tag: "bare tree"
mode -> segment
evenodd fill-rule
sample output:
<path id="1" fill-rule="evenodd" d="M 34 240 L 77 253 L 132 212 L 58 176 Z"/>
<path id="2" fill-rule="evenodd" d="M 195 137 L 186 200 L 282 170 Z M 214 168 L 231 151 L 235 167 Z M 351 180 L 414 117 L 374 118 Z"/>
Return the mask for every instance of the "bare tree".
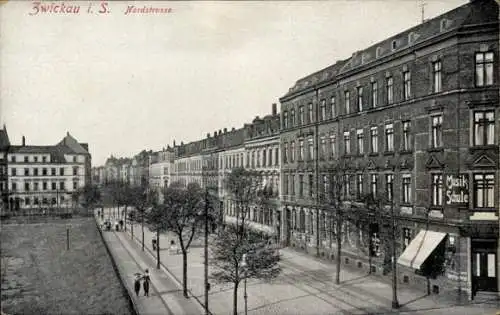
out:
<path id="1" fill-rule="evenodd" d="M 276 277 L 281 270 L 277 264 L 279 256 L 275 250 L 269 246 L 268 239 L 258 236 L 250 231 L 247 221 L 251 208 L 264 203 L 269 194 L 264 192 L 260 174 L 254 171 L 246 170 L 242 168 L 236 168 L 229 175 L 225 182 L 226 189 L 236 206 L 236 219 L 233 225 L 226 226 L 220 233 L 211 247 L 211 260 L 215 270 L 211 275 L 216 281 L 233 283 L 233 314 L 237 314 L 237 299 L 238 287 L 241 281 L 249 278 L 270 279 Z M 244 254 L 246 258 L 246 267 L 242 269 L 242 260 Z"/>
<path id="2" fill-rule="evenodd" d="M 144 185 L 137 186 L 133 186 L 127 189 L 127 203 L 130 203 L 131 206 L 134 207 L 139 215 L 141 222 L 142 239 L 141 241 L 142 245 L 142 249 L 144 252 L 144 229 L 145 217 L 147 212 L 156 202 L 155 198 L 156 194 L 148 187 Z M 123 200 L 122 197 L 120 197 L 120 200 Z"/>
<path id="3" fill-rule="evenodd" d="M 164 201 L 162 206 L 153 208 L 150 221 L 156 221 L 157 229 L 163 231 L 172 231 L 177 237 L 183 257 L 183 294 L 188 299 L 187 278 L 187 254 L 191 244 L 195 236 L 199 231 L 203 222 L 204 216 L 205 197 L 204 192 L 198 184 L 192 183 L 185 188 L 179 183 L 173 183 L 164 190 Z"/>

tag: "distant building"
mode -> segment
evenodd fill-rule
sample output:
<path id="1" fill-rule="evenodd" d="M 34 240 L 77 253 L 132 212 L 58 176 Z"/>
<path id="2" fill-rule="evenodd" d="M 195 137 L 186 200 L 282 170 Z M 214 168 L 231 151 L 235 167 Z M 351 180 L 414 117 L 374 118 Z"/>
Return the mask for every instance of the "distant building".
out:
<path id="1" fill-rule="evenodd" d="M 8 178 L 7 161 L 7 157 L 8 151 L 10 147 L 10 143 L 6 127 L 4 124 L 3 129 L 0 129 L 0 210 L 5 210 L 8 206 Z"/>
<path id="2" fill-rule="evenodd" d="M 45 210 L 51 210 L 69 208 L 76 206 L 73 193 L 90 183 L 90 175 L 91 157 L 86 144 L 79 143 L 68 132 L 61 142 L 55 145 L 42 146 L 34 145 L 27 145 L 24 135 L 21 145 L 10 145 L 7 155 L 8 181 L 8 209 L 15 212 L 28 209 Z"/>
<path id="3" fill-rule="evenodd" d="M 163 192 L 165 188 L 169 185 L 174 164 L 174 152 L 172 148 L 169 147 L 157 152 L 153 152 L 149 157 L 150 160 L 149 165 L 149 187 L 154 189 L 158 193 L 159 201 L 162 202 L 163 198 Z"/>

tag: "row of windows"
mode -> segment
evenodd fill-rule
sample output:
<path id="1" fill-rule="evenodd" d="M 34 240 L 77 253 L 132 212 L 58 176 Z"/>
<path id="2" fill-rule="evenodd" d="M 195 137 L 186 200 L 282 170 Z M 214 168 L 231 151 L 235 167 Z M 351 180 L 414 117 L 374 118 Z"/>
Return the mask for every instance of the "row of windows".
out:
<path id="1" fill-rule="evenodd" d="M 477 87 L 493 85 L 494 74 L 493 69 L 493 52 L 482 52 L 475 55 L 475 83 Z M 307 104 L 307 118 L 305 115 L 305 109 L 304 105 L 299 106 L 297 116 L 294 108 L 283 112 L 282 125 L 284 129 L 315 122 L 315 114 L 313 108 L 313 103 Z M 370 99 L 367 103 L 365 89 L 362 85 L 356 88 L 356 102 L 355 107 L 357 112 L 361 112 L 368 108 L 376 108 L 380 106 L 379 91 L 379 82 L 375 81 L 370 83 Z M 327 109 L 326 99 L 322 99 L 319 103 L 320 107 L 318 121 L 323 121 L 329 118 L 334 118 L 338 116 L 339 112 L 337 109 L 336 99 L 334 95 L 330 100 L 329 109 Z M 439 60 L 432 63 L 432 84 L 434 93 L 442 92 L 442 62 Z M 411 73 L 408 69 L 402 72 L 402 102 L 412 98 L 412 88 Z M 385 97 L 384 103 L 389 105 L 394 103 L 394 80 L 392 76 L 387 76 L 384 83 Z M 353 112 L 352 104 L 351 91 L 345 90 L 343 96 L 344 103 L 343 110 L 343 114 L 349 114 Z"/>
<path id="2" fill-rule="evenodd" d="M 24 172 L 23 175 L 26 176 L 49 176 L 49 169 L 47 168 L 24 168 Z M 64 176 L 65 174 L 64 168 L 59 168 L 59 175 L 57 175 L 57 169 L 55 168 L 51 168 L 50 171 L 50 176 Z M 10 176 L 18 176 L 18 173 L 16 168 L 10 168 L 11 172 Z M 72 171 L 73 176 L 77 176 L 78 174 L 78 166 L 77 168 L 76 166 L 72 168 L 73 173 Z"/>
<path id="3" fill-rule="evenodd" d="M 344 174 L 342 180 L 342 197 L 347 200 L 352 199 L 359 198 L 367 194 L 379 195 L 382 191 L 388 201 L 394 200 L 394 185 L 395 181 L 394 174 L 383 174 L 384 181 L 382 187 L 380 181 L 380 175 L 376 173 L 368 174 L 368 182 L 365 174 Z M 484 174 L 474 174 L 472 181 L 473 193 L 473 204 L 474 208 L 494 208 L 494 197 L 495 177 L 493 173 L 486 173 Z M 298 195 L 298 197 L 304 197 L 305 181 L 307 178 L 308 197 L 314 197 L 315 185 L 314 177 L 311 173 L 306 179 L 301 173 L 296 178 L 296 174 L 286 175 L 283 176 L 283 195 Z M 445 198 L 443 188 L 443 174 L 431 174 L 431 206 L 442 207 Z M 400 200 L 402 205 L 409 205 L 413 203 L 411 186 L 412 182 L 412 178 L 411 174 L 401 174 L 400 179 L 401 191 Z M 326 197 L 330 194 L 329 185 L 333 179 L 329 179 L 328 175 L 322 175 L 319 183 L 320 195 Z M 294 191 L 298 186 L 298 192 Z M 296 179 L 299 179 L 296 185 Z M 368 187 L 368 191 L 364 190 Z"/>
<path id="4" fill-rule="evenodd" d="M 277 166 L 279 165 L 279 149 L 277 148 L 273 149 L 271 148 L 269 149 L 255 150 L 247 153 L 246 167 L 250 167 L 253 168 Z"/>
<path id="5" fill-rule="evenodd" d="M 38 162 L 45 163 L 50 162 L 50 156 L 41 156 L 41 159 L 39 159 L 39 156 L 29 155 L 25 155 L 22 162 L 27 163 L 33 162 L 38 163 Z M 12 154 L 11 158 L 11 162 L 15 163 L 17 160 L 16 156 Z M 77 156 L 73 156 L 72 159 L 72 161 L 76 163 L 77 161 Z M 30 158 L 31 156 L 31 160 Z"/>
<path id="6" fill-rule="evenodd" d="M 35 182 L 29 183 L 31 182 L 25 182 L 24 185 L 24 190 L 25 192 L 32 191 L 48 191 L 50 186 L 50 190 L 55 191 L 64 191 L 66 188 L 65 183 L 64 181 L 60 181 L 58 187 L 57 182 L 48 182 L 44 181 L 45 182 Z M 18 186 L 16 182 L 12 182 L 11 185 L 11 189 L 12 191 L 16 191 L 18 190 Z M 78 182 L 74 181 L 73 184 L 73 190 L 76 190 L 78 187 Z"/>
<path id="7" fill-rule="evenodd" d="M 57 204 L 57 198 L 55 197 L 48 197 L 50 198 L 44 197 L 35 197 L 31 198 L 29 197 L 25 197 L 24 199 L 24 203 L 26 206 L 31 205 L 40 205 L 38 204 L 46 205 L 50 204 L 53 205 Z M 59 197 L 60 203 L 64 203 L 65 199 L 63 195 Z"/>
<path id="8" fill-rule="evenodd" d="M 494 145 L 495 125 L 494 110 L 473 111 L 472 146 Z M 343 136 L 343 154 L 350 155 L 356 153 L 360 155 L 364 154 L 366 146 L 365 133 L 365 129 L 357 129 L 355 135 L 356 152 L 354 152 L 353 147 L 352 135 L 350 131 L 344 131 Z M 443 115 L 433 115 L 430 120 L 430 148 L 442 148 L 444 144 L 443 141 Z M 294 141 L 283 143 L 283 163 L 294 162 L 298 153 L 298 160 L 301 161 L 305 159 L 305 144 L 303 139 L 298 140 L 298 149 Z M 320 140 L 319 153 L 321 158 L 325 158 L 329 155 L 332 159 L 337 156 L 335 135 L 329 135 L 329 144 L 327 144 L 327 137 L 322 136 Z M 410 151 L 413 149 L 411 121 L 403 121 L 401 129 L 401 151 Z M 384 126 L 383 134 L 384 146 L 385 152 L 395 152 L 394 137 L 394 123 L 389 123 Z M 379 127 L 374 126 L 369 128 L 368 143 L 370 153 L 379 153 L 380 148 L 379 133 Z M 309 160 L 314 160 L 314 140 L 310 137 L 307 141 L 307 156 Z"/>

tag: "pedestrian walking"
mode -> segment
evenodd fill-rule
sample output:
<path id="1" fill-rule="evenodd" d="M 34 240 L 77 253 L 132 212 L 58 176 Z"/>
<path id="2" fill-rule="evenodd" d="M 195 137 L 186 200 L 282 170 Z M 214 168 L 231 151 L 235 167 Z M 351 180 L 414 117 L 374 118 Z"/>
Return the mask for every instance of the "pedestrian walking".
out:
<path id="1" fill-rule="evenodd" d="M 136 278 L 134 282 L 134 289 L 137 297 L 138 296 L 139 296 L 141 285 L 141 278 L 140 274 L 136 274 Z"/>
<path id="2" fill-rule="evenodd" d="M 143 278 L 143 282 L 144 296 L 149 296 L 149 292 L 150 278 L 148 269 L 145 270 L 145 275 L 141 278 Z"/>

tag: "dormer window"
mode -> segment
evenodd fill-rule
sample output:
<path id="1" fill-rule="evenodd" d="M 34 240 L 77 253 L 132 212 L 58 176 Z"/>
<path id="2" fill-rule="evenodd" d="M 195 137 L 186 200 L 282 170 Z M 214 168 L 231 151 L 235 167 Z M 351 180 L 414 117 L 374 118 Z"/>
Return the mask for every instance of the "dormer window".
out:
<path id="1" fill-rule="evenodd" d="M 391 43 L 391 49 L 394 50 L 397 48 L 397 41 L 395 40 L 394 39 Z"/>
<path id="2" fill-rule="evenodd" d="M 376 58 L 380 57 L 380 56 L 382 53 L 382 49 L 381 47 L 377 47 L 376 52 Z"/>

